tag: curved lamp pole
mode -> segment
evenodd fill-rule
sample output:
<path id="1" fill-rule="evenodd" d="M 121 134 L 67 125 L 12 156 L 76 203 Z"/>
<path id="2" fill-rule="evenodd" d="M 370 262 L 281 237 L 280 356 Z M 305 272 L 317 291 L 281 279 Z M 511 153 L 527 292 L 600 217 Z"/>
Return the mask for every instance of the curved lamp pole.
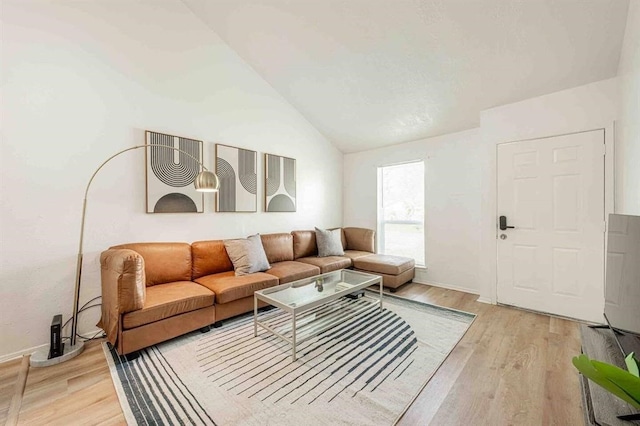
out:
<path id="1" fill-rule="evenodd" d="M 83 244 L 86 213 L 87 197 L 89 189 L 94 178 L 99 171 L 109 162 L 116 157 L 126 152 L 138 149 L 153 147 L 157 147 L 171 149 L 187 156 L 196 161 L 202 169 L 195 179 L 194 184 L 196 191 L 203 192 L 217 192 L 219 188 L 219 180 L 217 176 L 206 168 L 202 162 L 190 154 L 178 148 L 173 147 L 160 144 L 147 144 L 143 145 L 139 145 L 124 149 L 114 154 L 104 161 L 94 172 L 89 180 L 85 190 L 83 203 L 79 245 L 77 259 L 74 299 L 70 346 L 64 349 L 64 354 L 55 358 L 48 359 L 48 348 L 44 348 L 34 353 L 31 357 L 31 366 L 44 366 L 56 364 L 63 362 L 76 356 L 82 352 L 84 346 L 84 342 L 76 342 L 77 326 L 83 255 Z"/>

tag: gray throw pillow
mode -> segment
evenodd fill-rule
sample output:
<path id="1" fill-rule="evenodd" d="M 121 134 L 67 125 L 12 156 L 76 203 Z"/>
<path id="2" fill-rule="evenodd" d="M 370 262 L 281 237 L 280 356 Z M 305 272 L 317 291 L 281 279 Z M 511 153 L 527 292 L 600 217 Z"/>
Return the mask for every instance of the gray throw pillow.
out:
<path id="1" fill-rule="evenodd" d="M 337 256 L 343 256 L 344 254 L 341 237 L 341 230 L 340 228 L 333 230 L 326 230 L 315 228 L 316 240 L 318 251 L 318 257 Z"/>
<path id="2" fill-rule="evenodd" d="M 246 275 L 251 273 L 264 271 L 270 268 L 259 234 L 256 234 L 243 239 L 224 240 L 225 248 L 230 259 L 234 266 L 236 276 Z"/>

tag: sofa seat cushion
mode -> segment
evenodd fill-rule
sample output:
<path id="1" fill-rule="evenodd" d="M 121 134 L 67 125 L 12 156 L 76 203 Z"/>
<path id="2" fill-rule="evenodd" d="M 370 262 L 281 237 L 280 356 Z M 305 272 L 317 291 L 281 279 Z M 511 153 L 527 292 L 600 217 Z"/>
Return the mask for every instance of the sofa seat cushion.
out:
<path id="1" fill-rule="evenodd" d="M 279 284 L 282 284 L 291 282 L 320 274 L 320 267 L 306 263 L 294 261 L 283 261 L 271 264 L 271 269 L 267 270 L 266 273 L 275 276 L 279 279 Z"/>
<path id="2" fill-rule="evenodd" d="M 348 268 L 353 264 L 350 258 L 341 256 L 334 256 L 320 257 L 312 256 L 310 257 L 305 257 L 296 259 L 296 261 L 305 263 L 310 264 L 316 266 L 320 268 L 321 273 L 325 273 L 341 269 Z"/>
<path id="3" fill-rule="evenodd" d="M 391 275 L 399 275 L 415 267 L 415 263 L 413 259 L 404 257 L 378 254 L 357 258 L 353 261 L 355 269 Z"/>
<path id="4" fill-rule="evenodd" d="M 413 280 L 415 276 L 415 267 L 408 270 L 397 275 L 391 275 L 378 272 L 362 271 L 370 274 L 374 274 L 382 277 L 383 281 L 383 286 L 390 288 L 397 288 L 404 284 Z M 359 271 L 359 268 L 354 270 Z M 216 313 L 217 316 L 217 310 Z"/>
<path id="5" fill-rule="evenodd" d="M 344 256 L 349 257 L 352 261 L 355 259 L 366 256 L 370 256 L 374 254 L 372 253 L 367 251 L 353 250 L 345 250 L 344 255 Z"/>
<path id="6" fill-rule="evenodd" d="M 168 318 L 177 315 L 213 305 L 214 299 L 214 295 L 212 291 L 200 285 L 190 281 L 180 281 L 155 285 L 146 288 L 146 299 L 142 309 L 123 314 L 123 329 L 130 329 Z"/>
<path id="7" fill-rule="evenodd" d="M 221 304 L 230 302 L 247 297 L 252 296 L 255 291 L 260 290 L 274 286 L 278 284 L 278 278 L 272 275 L 260 272 L 240 276 L 236 276 L 234 271 L 220 273 L 201 277 L 195 280 L 199 284 L 207 288 L 215 293 L 215 303 Z"/>

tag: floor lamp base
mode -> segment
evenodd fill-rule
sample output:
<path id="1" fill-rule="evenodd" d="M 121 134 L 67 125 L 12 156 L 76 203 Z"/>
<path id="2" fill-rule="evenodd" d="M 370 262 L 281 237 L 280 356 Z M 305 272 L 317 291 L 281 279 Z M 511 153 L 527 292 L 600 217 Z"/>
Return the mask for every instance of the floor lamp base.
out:
<path id="1" fill-rule="evenodd" d="M 63 355 L 54 358 L 48 359 L 49 351 L 49 346 L 44 347 L 37 350 L 30 356 L 30 367 L 46 367 L 62 363 L 71 359 L 83 352 L 85 342 L 79 341 L 73 346 L 65 344 L 63 354 Z"/>

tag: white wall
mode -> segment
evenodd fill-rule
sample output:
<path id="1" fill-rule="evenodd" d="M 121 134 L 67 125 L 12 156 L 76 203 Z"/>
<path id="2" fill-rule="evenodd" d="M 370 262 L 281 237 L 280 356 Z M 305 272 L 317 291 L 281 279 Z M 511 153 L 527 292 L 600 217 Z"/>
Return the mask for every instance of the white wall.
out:
<path id="1" fill-rule="evenodd" d="M 344 158 L 344 226 L 359 226 L 377 229 L 377 167 L 415 160 L 423 160 L 425 164 L 425 235 L 426 271 L 417 271 L 416 281 L 430 283 L 474 293 L 479 293 L 478 266 L 480 256 L 481 182 L 486 168 L 479 128 L 467 131 L 351 154 L 346 154 Z"/>
<path id="2" fill-rule="evenodd" d="M 54 313 L 70 317 L 83 192 L 91 174 L 106 157 L 124 148 L 144 143 L 144 129 L 205 140 L 206 163 L 212 166 L 215 141 L 259 151 L 259 210 L 263 209 L 263 151 L 297 158 L 298 213 L 213 213 L 213 199 L 207 195 L 204 214 L 145 214 L 144 153 L 140 150 L 120 156 L 105 167 L 96 178 L 89 194 L 85 240 L 85 258 L 81 303 L 100 293 L 98 254 L 112 244 L 140 241 L 187 241 L 244 236 L 252 234 L 342 225 L 342 154 L 321 135 L 178 0 L 112 2 L 108 1 L 2 1 L 2 97 L 0 301 L 0 359 L 47 342 L 49 324 Z M 79 332 L 94 330 L 98 311 L 81 315 Z"/>
<path id="3" fill-rule="evenodd" d="M 616 212 L 620 213 L 640 215 L 640 73 L 640 1 L 630 1 L 624 40 L 618 72 L 620 83 L 620 90 L 619 119 L 616 124 Z"/>
<path id="4" fill-rule="evenodd" d="M 557 135 L 601 128 L 605 128 L 605 141 L 608 150 L 605 165 L 606 180 L 608 184 L 605 203 L 607 212 L 613 211 L 613 125 L 617 112 L 618 80 L 613 78 L 499 107 L 487 110 L 481 112 L 481 132 L 486 156 L 489 160 L 487 172 L 483 174 L 482 239 L 482 257 L 480 274 L 481 280 L 480 296 L 486 300 L 496 301 L 496 223 L 497 219 L 496 204 L 496 145 L 500 143 Z"/>
<path id="5" fill-rule="evenodd" d="M 481 112 L 481 128 L 473 130 L 344 156 L 344 224 L 375 228 L 376 224 L 376 170 L 378 166 L 423 158 L 426 163 L 425 199 L 426 207 L 426 245 L 427 271 L 417 276 L 427 282 L 480 294 L 481 300 L 496 301 L 496 211 L 495 174 L 496 145 L 501 143 L 601 128 L 605 129 L 607 148 L 606 179 L 609 186 L 606 202 L 607 212 L 613 211 L 613 153 L 614 147 L 613 126 L 617 116 L 618 79 L 614 78 L 490 109 Z"/>

